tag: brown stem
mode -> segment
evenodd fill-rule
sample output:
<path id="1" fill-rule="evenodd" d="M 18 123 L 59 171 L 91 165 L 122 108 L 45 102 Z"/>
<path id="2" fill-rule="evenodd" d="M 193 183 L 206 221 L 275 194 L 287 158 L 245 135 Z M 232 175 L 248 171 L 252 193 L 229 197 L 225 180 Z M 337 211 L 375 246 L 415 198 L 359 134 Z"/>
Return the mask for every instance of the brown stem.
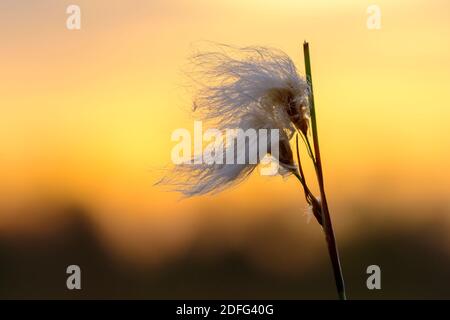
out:
<path id="1" fill-rule="evenodd" d="M 309 204 L 312 205 L 312 210 L 315 217 L 320 225 L 322 225 L 322 217 L 318 209 L 319 207 L 320 209 L 320 204 L 316 198 L 312 193 L 308 187 L 306 182 L 306 178 L 304 174 L 301 162 L 300 155 L 298 139 L 298 133 L 296 136 L 296 150 L 298 169 L 298 174 L 300 175 L 296 175 L 303 187 L 306 199 Z"/>
<path id="2" fill-rule="evenodd" d="M 304 52 L 306 75 L 310 90 L 310 94 L 309 98 L 311 117 L 315 160 L 315 164 L 321 198 L 323 228 L 325 235 L 329 254 L 332 264 L 338 294 L 340 299 L 345 300 L 346 298 L 344 281 L 337 247 L 326 197 L 324 187 L 324 183 L 320 152 L 317 125 L 315 111 L 313 89 L 312 85 L 311 68 L 309 50 L 309 44 L 305 41 L 303 46 Z"/>

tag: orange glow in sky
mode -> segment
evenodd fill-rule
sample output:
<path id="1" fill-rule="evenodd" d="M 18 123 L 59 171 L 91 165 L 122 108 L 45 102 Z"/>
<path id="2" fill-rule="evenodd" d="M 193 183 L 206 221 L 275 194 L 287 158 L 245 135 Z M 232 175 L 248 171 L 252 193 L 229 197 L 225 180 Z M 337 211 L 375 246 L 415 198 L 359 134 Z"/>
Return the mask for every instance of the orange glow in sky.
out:
<path id="1" fill-rule="evenodd" d="M 193 118 L 189 115 L 190 95 L 184 88 L 185 79 L 181 73 L 196 41 L 207 40 L 236 45 L 266 45 L 279 48 L 291 56 L 303 73 L 302 42 L 308 40 L 311 47 L 313 77 L 327 190 L 336 208 L 355 198 L 373 201 L 423 202 L 428 198 L 449 200 L 450 196 L 450 16 L 450 2 L 441 0 L 377 1 L 382 13 L 380 30 L 369 30 L 366 25 L 368 1 L 194 1 L 181 0 L 165 1 L 98 1 L 78 0 L 82 15 L 81 30 L 66 30 L 66 3 L 57 1 L 6 1 L 0 3 L 0 164 L 0 230 L 17 222 L 19 214 L 33 214 L 28 211 L 15 209 L 38 199 L 69 199 L 91 208 L 94 220 L 105 230 L 105 235 L 121 245 L 123 241 L 139 244 L 143 238 L 159 239 L 162 249 L 182 246 L 200 218 L 196 212 L 200 206 L 212 207 L 227 203 L 235 214 L 252 216 L 261 203 L 261 195 L 272 200 L 268 205 L 277 208 L 281 205 L 304 206 L 302 195 L 295 181 L 255 176 L 238 187 L 217 196 L 179 201 L 179 195 L 166 192 L 152 185 L 161 175 L 161 168 L 170 163 L 171 133 L 178 128 L 193 129 Z"/>

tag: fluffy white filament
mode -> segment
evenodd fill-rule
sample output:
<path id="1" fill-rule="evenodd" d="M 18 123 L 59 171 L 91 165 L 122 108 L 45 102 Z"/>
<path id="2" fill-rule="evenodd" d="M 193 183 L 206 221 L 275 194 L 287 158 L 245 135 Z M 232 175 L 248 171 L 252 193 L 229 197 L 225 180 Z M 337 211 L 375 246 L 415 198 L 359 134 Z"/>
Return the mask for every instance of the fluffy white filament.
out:
<path id="1" fill-rule="evenodd" d="M 295 131 L 292 115 L 286 111 L 290 108 L 304 109 L 308 94 L 308 86 L 305 80 L 299 76 L 292 60 L 284 53 L 276 49 L 261 47 L 253 47 L 237 48 L 225 45 L 214 45 L 213 50 L 195 53 L 190 60 L 190 65 L 192 69 L 188 74 L 194 85 L 195 92 L 193 104 L 194 114 L 211 126 L 220 130 L 240 128 L 244 130 L 251 128 L 256 129 L 279 129 L 280 135 L 279 146 L 271 146 L 280 148 L 279 164 L 285 169 L 279 172 L 284 175 L 291 173 L 293 169 L 292 153 L 289 145 L 289 141 Z M 177 165 L 171 173 L 160 181 L 187 196 L 218 192 L 229 186 L 242 181 L 256 168 L 257 164 L 238 164 L 187 164 Z M 253 144 L 258 141 L 247 141 L 246 149 Z M 246 150 L 235 150 L 235 157 Z M 224 153 L 230 146 L 229 142 L 225 147 Z"/>

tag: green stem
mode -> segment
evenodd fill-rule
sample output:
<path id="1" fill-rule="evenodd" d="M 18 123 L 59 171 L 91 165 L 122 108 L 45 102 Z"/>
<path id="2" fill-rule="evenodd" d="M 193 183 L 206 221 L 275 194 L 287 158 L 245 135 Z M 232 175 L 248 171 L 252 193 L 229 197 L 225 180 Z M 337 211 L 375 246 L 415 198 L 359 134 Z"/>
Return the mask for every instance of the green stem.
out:
<path id="1" fill-rule="evenodd" d="M 307 146 L 308 152 L 310 156 L 313 161 L 314 165 L 316 165 L 316 160 L 313 152 L 312 149 L 309 139 L 307 135 L 306 134 L 303 138 Z"/>
<path id="2" fill-rule="evenodd" d="M 346 298 L 344 281 L 336 242 L 328 207 L 324 187 L 324 183 L 319 144 L 317 125 L 315 110 L 312 82 L 310 57 L 309 50 L 309 44 L 305 41 L 303 45 L 305 64 L 306 78 L 310 88 L 310 92 L 309 101 L 311 118 L 313 142 L 314 146 L 315 164 L 321 198 L 322 220 L 323 228 L 325 235 L 329 254 L 332 264 L 336 285 L 339 297 L 341 300 L 345 300 Z"/>

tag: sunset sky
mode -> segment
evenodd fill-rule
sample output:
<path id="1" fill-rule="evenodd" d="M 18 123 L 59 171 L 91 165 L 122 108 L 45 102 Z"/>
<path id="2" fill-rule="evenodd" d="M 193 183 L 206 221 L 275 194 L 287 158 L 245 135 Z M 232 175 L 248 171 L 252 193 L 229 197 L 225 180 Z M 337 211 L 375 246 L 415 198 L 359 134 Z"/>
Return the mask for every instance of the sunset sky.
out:
<path id="1" fill-rule="evenodd" d="M 232 230 L 227 224 L 259 220 L 258 208 L 286 208 L 297 213 L 303 224 L 305 202 L 296 179 L 268 178 L 255 175 L 243 184 L 216 196 L 180 200 L 180 196 L 153 186 L 170 163 L 171 133 L 178 128 L 193 129 L 193 119 L 189 112 L 191 96 L 186 89 L 182 71 L 192 50 L 200 40 L 208 40 L 240 46 L 265 45 L 281 49 L 291 57 L 303 74 L 302 42 L 306 39 L 310 43 L 315 96 L 326 186 L 338 232 L 344 239 L 351 234 L 351 219 L 358 218 L 345 212 L 352 202 L 376 204 L 381 208 L 392 205 L 422 207 L 440 204 L 437 214 L 450 213 L 450 2 L 442 0 L 318 1 L 279 0 L 267 1 L 141 0 L 119 1 L 1 0 L 0 5 L 0 231 L 14 233 L 24 229 L 44 228 L 52 217 L 46 215 L 47 202 L 74 202 L 88 208 L 93 222 L 108 245 L 131 256 L 148 254 L 148 242 L 163 256 L 181 250 L 205 218 L 204 210 L 224 223 L 223 230 Z M 71 3 L 81 7 L 81 30 L 67 30 L 65 9 Z M 381 30 L 367 29 L 367 6 L 377 4 L 381 10 Z M 373 213 L 383 216 L 383 210 Z"/>

